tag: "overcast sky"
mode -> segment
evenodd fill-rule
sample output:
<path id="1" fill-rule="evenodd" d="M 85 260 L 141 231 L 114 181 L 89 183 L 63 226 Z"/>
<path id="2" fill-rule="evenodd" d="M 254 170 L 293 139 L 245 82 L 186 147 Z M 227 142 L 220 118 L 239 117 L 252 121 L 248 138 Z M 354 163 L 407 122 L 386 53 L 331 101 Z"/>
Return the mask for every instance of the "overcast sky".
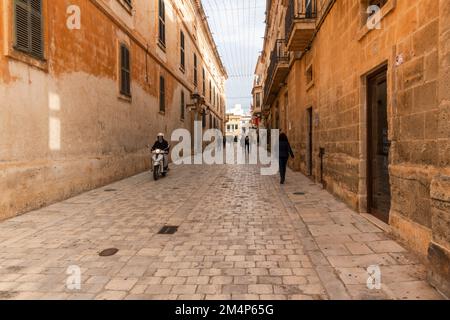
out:
<path id="1" fill-rule="evenodd" d="M 263 41 L 265 26 L 264 22 L 265 18 L 265 6 L 266 0 L 203 0 L 202 2 L 216 43 L 229 76 L 227 83 L 227 104 L 228 110 L 232 110 L 235 104 L 241 104 L 244 111 L 248 111 L 252 100 L 251 93 L 253 82 L 253 76 L 256 62 L 263 45 Z"/>

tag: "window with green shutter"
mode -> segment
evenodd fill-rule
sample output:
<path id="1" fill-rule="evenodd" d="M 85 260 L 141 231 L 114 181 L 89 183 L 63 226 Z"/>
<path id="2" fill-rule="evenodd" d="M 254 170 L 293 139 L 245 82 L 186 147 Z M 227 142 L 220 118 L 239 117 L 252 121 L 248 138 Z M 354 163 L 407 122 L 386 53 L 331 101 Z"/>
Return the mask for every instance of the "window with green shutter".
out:
<path id="1" fill-rule="evenodd" d="M 130 59 L 130 52 L 126 45 L 122 44 L 121 43 L 120 50 L 120 62 L 121 66 L 120 85 L 120 93 L 126 96 L 131 96 L 131 92 Z"/>
<path id="2" fill-rule="evenodd" d="M 14 45 L 15 49 L 31 55 L 42 60 L 44 57 L 44 45 L 43 22 L 42 0 L 14 0 L 14 27 L 15 41 Z"/>
<path id="3" fill-rule="evenodd" d="M 160 76 L 160 112 L 164 113 L 166 108 L 166 104 L 165 99 L 166 101 L 165 84 L 165 78 L 162 76 Z"/>
<path id="4" fill-rule="evenodd" d="M 197 87 L 198 85 L 198 59 L 196 54 L 194 52 L 194 86 Z"/>
<path id="5" fill-rule="evenodd" d="M 185 70 L 185 36 L 183 31 L 181 31 L 180 34 L 180 64 L 183 71 Z"/>
<path id="6" fill-rule="evenodd" d="M 181 120 L 184 120 L 185 118 L 185 95 L 183 89 L 181 92 L 181 100 L 180 111 L 181 117 L 180 115 Z"/>
<path id="7" fill-rule="evenodd" d="M 159 0 L 158 10 L 159 12 L 158 16 L 159 22 L 159 42 L 164 48 L 166 44 L 166 30 L 165 11 L 165 4 L 164 0 Z"/>
<path id="8" fill-rule="evenodd" d="M 204 67 L 202 70 L 202 94 L 204 98 L 206 95 L 206 75 Z"/>

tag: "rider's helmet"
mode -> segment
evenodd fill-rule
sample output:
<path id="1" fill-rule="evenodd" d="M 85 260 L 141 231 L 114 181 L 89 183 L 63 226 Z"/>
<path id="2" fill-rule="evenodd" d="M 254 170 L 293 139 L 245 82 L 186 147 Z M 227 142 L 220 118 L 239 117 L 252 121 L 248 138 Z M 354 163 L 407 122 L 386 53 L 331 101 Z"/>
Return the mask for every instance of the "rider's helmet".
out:
<path id="1" fill-rule="evenodd" d="M 162 142 L 164 138 L 164 134 L 163 133 L 159 133 L 157 136 L 157 138 L 159 142 Z"/>

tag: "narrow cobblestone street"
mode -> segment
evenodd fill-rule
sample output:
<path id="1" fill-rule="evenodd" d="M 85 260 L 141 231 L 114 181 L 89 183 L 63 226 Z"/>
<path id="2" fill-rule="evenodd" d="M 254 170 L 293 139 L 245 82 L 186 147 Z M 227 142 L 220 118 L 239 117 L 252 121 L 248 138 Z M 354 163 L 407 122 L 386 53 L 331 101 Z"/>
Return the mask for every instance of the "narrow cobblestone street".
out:
<path id="1" fill-rule="evenodd" d="M 5 299 L 440 299 L 440 295 L 426 283 L 426 268 L 386 234 L 360 215 L 353 212 L 318 186 L 299 173 L 288 172 L 288 183 L 280 188 L 277 177 L 260 176 L 257 166 L 172 166 L 172 170 L 167 178 L 154 182 L 148 172 L 81 195 L 63 202 L 0 223 L 0 298 Z M 382 274 L 382 290 L 367 290 L 367 268 L 371 265 L 380 265 Z M 79 266 L 81 270 L 81 289 L 71 291 L 66 288 L 67 271 L 70 266 Z M 157 232 L 165 225 L 180 226 L 174 235 L 162 235 Z M 100 257 L 98 253 L 107 248 L 117 248 L 119 253 L 110 257 Z"/>

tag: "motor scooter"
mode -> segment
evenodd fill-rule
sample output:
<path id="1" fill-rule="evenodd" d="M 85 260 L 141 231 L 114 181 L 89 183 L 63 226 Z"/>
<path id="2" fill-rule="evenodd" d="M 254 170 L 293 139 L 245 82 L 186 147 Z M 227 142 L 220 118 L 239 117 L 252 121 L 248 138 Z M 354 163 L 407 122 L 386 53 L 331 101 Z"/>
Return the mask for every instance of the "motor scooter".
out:
<path id="1" fill-rule="evenodd" d="M 151 156 L 152 161 L 152 165 L 153 177 L 156 182 L 162 176 L 164 177 L 168 174 L 164 165 L 164 158 L 168 153 L 169 152 L 159 149 L 157 149 L 152 151 L 152 158 Z"/>

